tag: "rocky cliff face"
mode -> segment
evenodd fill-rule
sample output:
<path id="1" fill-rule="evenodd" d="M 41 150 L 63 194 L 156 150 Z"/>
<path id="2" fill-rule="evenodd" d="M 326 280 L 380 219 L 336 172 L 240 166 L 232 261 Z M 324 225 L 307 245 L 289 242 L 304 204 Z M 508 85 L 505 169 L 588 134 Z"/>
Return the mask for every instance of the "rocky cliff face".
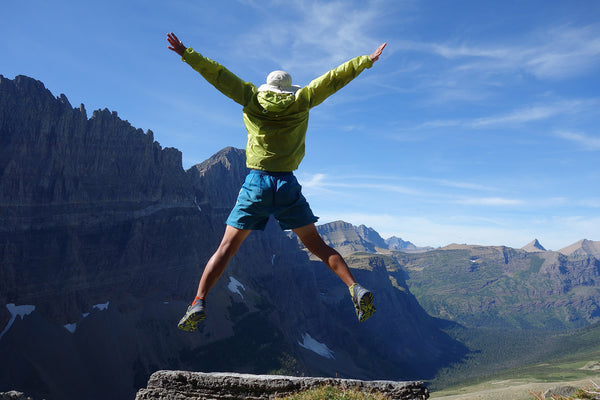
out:
<path id="1" fill-rule="evenodd" d="M 424 248 L 419 248 L 410 242 L 394 237 L 384 240 L 375 230 L 364 225 L 355 226 L 349 223 L 342 221 L 334 221 L 336 222 L 327 223 L 320 225 L 317 228 L 324 240 L 331 246 L 337 249 L 343 256 L 358 252 L 367 252 L 371 253 L 391 251 L 392 250 L 412 251 L 429 250 Z"/>
<path id="2" fill-rule="evenodd" d="M 107 110 L 97 112 L 88 119 L 83 106 L 73 110 L 64 95 L 56 98 L 39 82 L 23 76 L 10 80 L 0 77 L 0 353 L 2 360 L 14 360 L 9 368 L 0 368 L 0 391 L 20 390 L 36 398 L 90 399 L 133 398 L 136 389 L 146 384 L 149 374 L 159 369 L 299 374 L 370 379 L 426 379 L 447 364 L 460 358 L 466 350 L 443 333 L 408 291 L 401 275 L 389 269 L 385 260 L 374 259 L 368 268 L 357 268 L 355 275 L 376 294 L 378 313 L 366 324 L 358 324 L 345 286 L 321 262 L 312 262 L 298 244 L 271 222 L 265 232 L 255 232 L 247 239 L 208 299 L 209 318 L 197 334 L 181 333 L 174 327 L 194 293 L 202 268 L 223 236 L 225 217 L 233 203 L 246 170 L 243 151 L 227 148 L 202 164 L 184 172 L 178 150 L 161 148 L 149 132 L 139 131 Z"/>
<path id="3" fill-rule="evenodd" d="M 470 327 L 484 327 L 552 330 L 573 329 L 600 322 L 600 260 L 579 246 L 574 246 L 569 256 L 559 252 L 525 249 L 516 249 L 500 246 L 481 246 L 451 245 L 442 249 L 420 254 L 398 254 L 397 260 L 408 273 L 408 285 L 419 301 L 431 315 L 459 322 Z"/>
<path id="4" fill-rule="evenodd" d="M 190 193 L 185 174 L 181 166 L 181 152 L 171 148 L 163 149 L 154 139 L 151 130 L 145 133 L 119 118 L 116 113 L 107 110 L 95 111 L 89 120 L 83 105 L 74 110 L 64 95 L 56 98 L 39 82 L 24 76 L 18 76 L 12 81 L 0 76 L 0 199 L 3 205 L 51 205 L 98 202 L 153 202 L 172 203 L 189 202 Z"/>

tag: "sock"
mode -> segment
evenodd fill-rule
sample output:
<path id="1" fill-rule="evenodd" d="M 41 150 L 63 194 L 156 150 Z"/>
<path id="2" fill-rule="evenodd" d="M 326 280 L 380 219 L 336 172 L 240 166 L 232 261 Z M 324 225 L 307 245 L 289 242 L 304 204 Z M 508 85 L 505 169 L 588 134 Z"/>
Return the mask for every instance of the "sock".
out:
<path id="1" fill-rule="evenodd" d="M 205 303 L 205 298 L 196 296 L 193 302 L 192 303 L 193 306 L 195 303 L 199 301 L 203 303 Z"/>

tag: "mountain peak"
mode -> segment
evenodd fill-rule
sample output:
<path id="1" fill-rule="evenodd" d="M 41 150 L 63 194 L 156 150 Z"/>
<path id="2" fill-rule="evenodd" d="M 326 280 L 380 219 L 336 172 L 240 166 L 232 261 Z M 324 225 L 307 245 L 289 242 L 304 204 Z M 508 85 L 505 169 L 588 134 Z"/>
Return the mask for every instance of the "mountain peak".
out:
<path id="1" fill-rule="evenodd" d="M 534 240 L 526 245 L 527 246 L 522 247 L 522 250 L 524 250 L 528 252 L 533 252 L 546 251 L 546 249 L 542 246 L 538 240 L 539 239 L 534 239 Z"/>
<path id="2" fill-rule="evenodd" d="M 576 242 L 571 245 L 559 250 L 559 252 L 563 254 L 568 256 L 574 253 L 581 253 L 589 255 L 596 257 L 600 257 L 600 241 L 594 241 L 583 239 Z"/>

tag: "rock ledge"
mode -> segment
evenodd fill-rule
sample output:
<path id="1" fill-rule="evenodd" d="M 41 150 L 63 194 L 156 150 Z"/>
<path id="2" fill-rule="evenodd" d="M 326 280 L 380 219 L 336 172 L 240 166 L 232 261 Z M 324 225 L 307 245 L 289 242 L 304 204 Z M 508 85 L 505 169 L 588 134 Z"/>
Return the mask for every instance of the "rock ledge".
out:
<path id="1" fill-rule="evenodd" d="M 366 391 L 379 391 L 395 400 L 421 400 L 429 398 L 429 392 L 423 382 L 417 381 L 400 382 L 394 381 L 369 381 L 329 378 L 283 376 L 273 375 L 256 375 L 232 373 L 207 373 L 183 371 L 157 371 L 150 377 L 147 387 L 139 390 L 136 396 L 136 400 L 187 400 L 195 399 L 210 400 L 244 400 L 273 399 L 323 385 L 341 386 L 360 389 Z"/>

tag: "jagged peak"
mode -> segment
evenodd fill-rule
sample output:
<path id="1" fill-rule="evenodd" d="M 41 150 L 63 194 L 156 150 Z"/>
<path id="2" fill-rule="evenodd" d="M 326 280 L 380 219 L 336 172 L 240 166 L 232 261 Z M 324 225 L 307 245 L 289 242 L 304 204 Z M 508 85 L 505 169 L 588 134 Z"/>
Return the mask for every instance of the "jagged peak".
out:
<path id="1" fill-rule="evenodd" d="M 539 243 L 538 239 L 534 239 L 534 240 L 523 247 L 520 249 L 527 251 L 527 252 L 531 252 L 548 251 Z"/>
<path id="2" fill-rule="evenodd" d="M 236 148 L 231 146 L 228 146 L 219 151 L 206 160 L 191 167 L 189 170 L 195 170 L 199 175 L 203 175 L 208 170 L 218 164 L 222 164 L 228 171 L 234 166 L 239 166 L 242 162 L 245 166 L 245 150 Z"/>

